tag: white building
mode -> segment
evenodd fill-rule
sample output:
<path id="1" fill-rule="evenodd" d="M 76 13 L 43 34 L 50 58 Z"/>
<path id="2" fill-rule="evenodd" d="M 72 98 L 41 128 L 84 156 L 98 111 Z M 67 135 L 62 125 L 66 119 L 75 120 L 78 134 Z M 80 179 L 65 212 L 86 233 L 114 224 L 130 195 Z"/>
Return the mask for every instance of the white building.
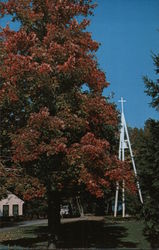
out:
<path id="1" fill-rule="evenodd" d="M 7 197 L 1 200 L 0 201 L 0 217 L 5 216 L 19 216 L 23 215 L 23 207 L 24 201 L 19 198 L 15 195 L 11 193 L 9 193 Z"/>

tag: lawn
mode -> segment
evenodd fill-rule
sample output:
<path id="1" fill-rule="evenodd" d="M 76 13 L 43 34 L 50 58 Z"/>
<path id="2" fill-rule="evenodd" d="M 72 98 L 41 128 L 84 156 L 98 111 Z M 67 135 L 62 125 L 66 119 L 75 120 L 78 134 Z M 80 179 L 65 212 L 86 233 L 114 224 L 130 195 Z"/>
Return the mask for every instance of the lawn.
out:
<path id="1" fill-rule="evenodd" d="M 60 235 L 59 248 L 113 248 L 128 249 L 132 248 L 145 249 L 150 248 L 150 243 L 146 239 L 143 234 L 143 224 L 141 221 L 133 219 L 117 219 L 105 217 L 86 217 L 85 219 L 72 221 L 65 219 L 65 223 L 62 223 Z M 16 229 L 12 229 L 4 232 L 0 232 L 0 249 L 4 249 L 9 246 L 9 250 L 13 247 L 19 249 L 26 248 L 41 249 L 42 247 L 44 250 L 47 246 L 48 237 L 47 236 L 47 224 L 37 225 L 20 228 Z"/>

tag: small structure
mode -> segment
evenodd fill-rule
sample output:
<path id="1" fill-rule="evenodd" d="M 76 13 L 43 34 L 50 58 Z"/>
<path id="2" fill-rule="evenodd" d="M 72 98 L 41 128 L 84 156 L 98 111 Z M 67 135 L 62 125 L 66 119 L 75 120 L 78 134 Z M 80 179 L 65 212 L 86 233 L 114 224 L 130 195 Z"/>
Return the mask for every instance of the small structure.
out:
<path id="1" fill-rule="evenodd" d="M 143 204 L 143 200 L 140 186 L 137 174 L 137 172 L 133 155 L 130 141 L 127 127 L 125 118 L 123 104 L 125 101 L 122 96 L 121 99 L 119 102 L 121 102 L 121 123 L 120 134 L 119 153 L 119 160 L 124 161 L 125 159 L 125 149 L 129 148 L 129 150 L 131 158 L 134 174 L 134 179 L 135 177 L 136 184 L 138 191 L 139 197 L 141 204 Z M 118 204 L 119 184 L 118 181 L 116 184 L 116 187 L 115 201 L 114 210 L 114 217 L 116 217 L 117 216 Z M 122 192 L 122 217 L 125 217 L 125 183 L 123 179 Z M 126 135 L 126 140 L 125 138 Z"/>
<path id="2" fill-rule="evenodd" d="M 24 201 L 19 198 L 15 195 L 11 193 L 8 193 L 7 197 L 1 200 L 0 201 L 0 217 L 6 216 L 4 217 L 13 216 L 22 216 L 23 214 L 23 207 Z"/>

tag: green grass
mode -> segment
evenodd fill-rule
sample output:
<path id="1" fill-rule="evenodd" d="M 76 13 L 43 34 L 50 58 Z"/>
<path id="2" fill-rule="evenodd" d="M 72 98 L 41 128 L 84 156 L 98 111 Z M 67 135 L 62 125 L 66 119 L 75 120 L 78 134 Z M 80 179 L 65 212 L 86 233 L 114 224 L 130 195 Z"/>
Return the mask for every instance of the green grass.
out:
<path id="1" fill-rule="evenodd" d="M 145 249 L 150 249 L 150 244 L 146 239 L 143 234 L 143 225 L 142 221 L 137 220 L 133 219 L 125 220 L 121 219 L 117 219 L 105 217 L 104 221 L 91 220 L 91 219 L 75 221 L 76 222 L 66 223 L 61 225 L 60 239 L 59 244 L 59 248 L 117 248 L 128 249 L 132 248 Z M 4 249 L 3 246 L 7 246 L 14 247 L 12 246 L 20 247 L 38 249 L 47 247 L 48 236 L 47 235 L 48 232 L 47 225 L 40 225 L 35 226 L 29 226 L 17 229 L 12 229 L 8 231 L 4 232 L 0 232 L 0 243 L 1 241 L 0 249 Z"/>
<path id="2" fill-rule="evenodd" d="M 2 232 L 0 232 L 0 249 L 3 249 L 3 247 L 7 246 L 10 248 L 6 248 L 9 250 L 10 249 L 15 249 L 18 247 L 23 247 L 19 249 L 28 248 L 33 248 L 43 247 L 47 246 L 47 225 L 45 224 L 43 225 L 35 225 L 22 227 L 14 229 L 13 227 L 12 229 Z M 45 238 L 42 237 L 43 233 L 44 230 L 45 232 Z"/>
<path id="3" fill-rule="evenodd" d="M 114 226 L 112 222 L 112 224 L 114 228 L 124 228 L 121 230 L 125 229 L 125 231 L 121 238 L 121 241 L 118 246 L 119 247 L 125 248 L 130 247 L 134 248 L 146 249 L 150 249 L 150 244 L 146 238 L 143 234 L 144 224 L 142 221 L 133 219 L 127 220 L 119 219 L 121 220 L 116 219 L 118 220 L 114 221 Z"/>
<path id="4" fill-rule="evenodd" d="M 125 228 L 129 229 L 128 230 L 127 237 L 122 240 L 131 241 L 132 243 L 132 241 L 136 243 L 138 248 L 144 248 L 142 249 L 150 248 L 150 244 L 143 235 L 144 224 L 140 221 L 132 221 L 128 222 L 125 222 L 124 224 Z"/>
<path id="5" fill-rule="evenodd" d="M 0 232 L 0 242 L 2 242 L 16 240 L 18 239 L 27 237 L 34 238 L 36 237 L 35 231 L 37 228 L 37 227 L 35 224 L 34 226 L 20 227 L 22 228 L 14 229 L 14 228 L 9 230 L 9 231 Z"/>

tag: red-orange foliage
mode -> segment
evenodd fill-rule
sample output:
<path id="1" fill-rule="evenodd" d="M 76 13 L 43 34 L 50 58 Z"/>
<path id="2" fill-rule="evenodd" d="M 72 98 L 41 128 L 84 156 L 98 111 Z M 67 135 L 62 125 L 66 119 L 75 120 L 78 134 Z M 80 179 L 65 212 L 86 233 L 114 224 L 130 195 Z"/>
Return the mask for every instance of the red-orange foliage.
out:
<path id="1" fill-rule="evenodd" d="M 21 196 L 24 200 L 31 200 L 29 199 L 44 197 L 46 190 L 44 186 L 40 183 L 38 178 L 34 178 L 25 174 L 24 176 L 24 171 L 20 170 L 22 169 L 17 169 L 17 167 L 13 165 L 12 167 L 6 169 L 6 168 L 0 161 L 0 198 L 4 198 L 8 191 L 12 191 L 16 194 Z"/>
<path id="2" fill-rule="evenodd" d="M 123 179 L 126 181 L 126 186 L 128 190 L 135 191 L 134 181 L 132 173 L 129 168 L 129 164 L 119 161 L 115 155 L 111 155 L 109 149 L 110 151 L 110 145 L 106 140 L 96 139 L 92 133 L 87 133 L 81 140 L 79 144 L 73 144 L 67 152 L 67 157 L 71 165 L 75 167 L 79 164 L 80 170 L 80 177 L 78 180 L 79 183 L 84 182 L 87 188 L 90 192 L 98 197 L 102 197 L 104 194 L 104 188 L 110 188 L 111 183 L 116 183 L 118 180 L 121 184 Z"/>
<path id="3" fill-rule="evenodd" d="M 103 89 L 108 86 L 105 75 L 99 68 L 94 54 L 100 45 L 92 39 L 91 34 L 85 30 L 89 22 L 86 18 L 81 21 L 77 21 L 77 16 L 82 15 L 86 16 L 91 13 L 94 6 L 91 0 L 59 0 L 55 1 L 49 0 L 9 0 L 1 4 L 0 15 L 12 14 L 21 24 L 19 31 L 10 31 L 9 25 L 0 32 L 0 58 L 1 62 L 0 73 L 1 84 L 0 89 L 0 101 L 2 108 L 11 110 L 7 117 L 10 121 L 14 132 L 11 137 L 14 163 L 19 164 L 31 175 L 39 179 L 47 188 L 51 186 L 60 191 L 68 186 L 68 182 L 77 185 L 84 184 L 89 191 L 99 197 L 103 196 L 104 188 L 110 188 L 110 183 L 124 179 L 130 183 L 127 187 L 133 189 L 132 181 L 128 181 L 131 175 L 128 166 L 118 161 L 110 141 L 105 133 L 111 128 L 112 137 L 116 136 L 118 122 L 116 108 L 102 96 Z M 37 185 L 33 185 L 32 191 L 25 192 L 25 198 L 30 198 L 35 191 Z M 87 84 L 91 93 L 82 93 L 81 88 L 83 84 Z"/>
<path id="4" fill-rule="evenodd" d="M 13 161 L 17 163 L 18 162 L 24 162 L 33 161 L 37 159 L 45 153 L 47 157 L 58 154 L 62 152 L 65 152 L 66 148 L 67 138 L 61 134 L 64 129 L 64 122 L 54 115 L 54 117 L 50 116 L 47 108 L 42 108 L 39 113 L 32 113 L 28 120 L 28 124 L 25 129 L 24 127 L 18 131 L 18 135 L 13 136 L 14 138 L 12 141 L 14 150 Z"/>

